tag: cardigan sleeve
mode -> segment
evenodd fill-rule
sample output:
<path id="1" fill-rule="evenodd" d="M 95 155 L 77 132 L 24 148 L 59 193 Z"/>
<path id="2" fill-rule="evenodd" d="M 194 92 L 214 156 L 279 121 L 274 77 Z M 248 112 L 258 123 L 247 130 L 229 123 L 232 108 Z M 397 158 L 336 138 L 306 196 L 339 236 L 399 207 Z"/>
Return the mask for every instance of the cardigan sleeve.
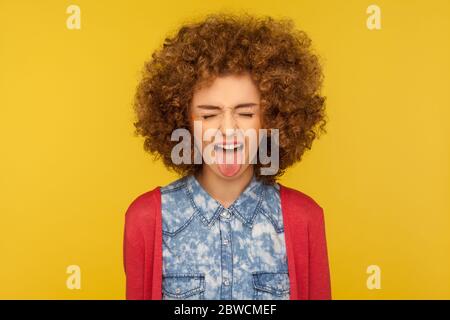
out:
<path id="1" fill-rule="evenodd" d="M 331 299 L 331 290 L 330 277 L 325 230 L 324 213 L 322 208 L 319 206 L 315 208 L 315 213 L 309 224 L 309 230 L 308 234 L 309 240 L 309 268 L 310 272 L 309 277 L 309 298 L 315 300 L 327 300 Z"/>
<path id="2" fill-rule="evenodd" d="M 143 226 L 139 222 L 140 215 L 138 211 L 143 210 L 136 199 L 128 208 L 125 215 L 125 223 L 123 245 L 124 270 L 126 275 L 126 300 L 142 300 L 144 297 L 144 273 L 145 269 L 144 262 L 144 253 L 145 247 L 143 233 L 141 227 Z"/>
<path id="3" fill-rule="evenodd" d="M 146 238 L 143 231 L 144 228 L 148 229 L 148 216 L 151 211 L 149 208 L 149 194 L 147 193 L 136 198 L 129 206 L 125 214 L 125 226 L 123 242 L 123 262 L 126 279 L 126 300 L 141 300 L 145 299 L 145 293 L 146 269 Z"/>

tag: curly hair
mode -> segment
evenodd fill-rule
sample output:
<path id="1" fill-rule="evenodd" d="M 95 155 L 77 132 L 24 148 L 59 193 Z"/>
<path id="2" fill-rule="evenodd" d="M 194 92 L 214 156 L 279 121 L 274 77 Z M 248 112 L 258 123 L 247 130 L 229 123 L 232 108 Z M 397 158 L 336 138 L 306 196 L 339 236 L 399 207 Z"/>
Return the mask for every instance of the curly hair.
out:
<path id="1" fill-rule="evenodd" d="M 318 55 L 314 53 L 311 47 L 311 40 L 305 32 L 294 28 L 294 23 L 289 19 L 276 20 L 271 17 L 257 17 L 246 14 L 237 15 L 220 13 L 208 15 L 203 21 L 184 24 L 174 36 L 166 38 L 161 48 L 157 49 L 145 64 L 134 98 L 134 107 L 137 118 L 135 123 L 136 133 L 144 137 L 144 149 L 154 155 L 156 159 L 160 158 L 167 167 L 182 175 L 195 173 L 202 168 L 200 164 L 174 164 L 171 159 L 172 148 L 179 142 L 171 141 L 172 131 L 177 128 L 191 129 L 188 114 L 194 91 L 200 86 L 209 83 L 217 76 L 249 72 L 260 92 L 262 117 L 262 123 L 265 128 L 277 128 L 279 132 L 279 171 L 274 175 L 260 175 L 259 170 L 255 170 L 256 177 L 265 183 L 272 184 L 284 173 L 285 169 L 301 159 L 306 149 L 311 149 L 313 140 L 320 134 L 326 132 L 325 97 L 321 95 L 323 74 Z"/>

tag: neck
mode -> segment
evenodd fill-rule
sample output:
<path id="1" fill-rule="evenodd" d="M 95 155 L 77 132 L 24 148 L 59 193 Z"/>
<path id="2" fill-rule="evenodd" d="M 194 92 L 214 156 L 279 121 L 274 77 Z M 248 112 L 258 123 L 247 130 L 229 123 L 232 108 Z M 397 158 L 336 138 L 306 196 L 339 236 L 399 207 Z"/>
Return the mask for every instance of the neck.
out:
<path id="1" fill-rule="evenodd" d="M 253 176 L 253 167 L 251 164 L 243 173 L 234 179 L 226 179 L 222 178 L 213 172 L 208 168 L 205 165 L 202 170 L 196 177 L 198 181 L 201 185 L 209 194 L 226 208 L 228 208 L 239 196 L 245 189 L 250 182 Z"/>

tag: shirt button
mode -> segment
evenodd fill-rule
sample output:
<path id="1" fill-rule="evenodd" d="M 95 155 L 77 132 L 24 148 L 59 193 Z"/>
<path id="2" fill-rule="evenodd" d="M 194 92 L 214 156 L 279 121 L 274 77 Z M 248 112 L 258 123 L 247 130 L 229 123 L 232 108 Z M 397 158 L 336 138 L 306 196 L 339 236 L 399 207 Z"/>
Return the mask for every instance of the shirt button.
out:
<path id="1" fill-rule="evenodd" d="M 228 245 L 228 241 L 226 238 L 223 242 L 224 245 Z"/>
<path id="2" fill-rule="evenodd" d="M 221 215 L 223 218 L 229 218 L 230 216 L 230 212 L 229 214 L 228 210 L 226 210 L 222 212 Z"/>
<path id="3" fill-rule="evenodd" d="M 228 279 L 224 279 L 223 284 L 224 282 L 224 285 L 228 286 L 230 284 Z"/>
<path id="4" fill-rule="evenodd" d="M 175 292 L 177 293 L 177 294 L 181 292 L 181 289 L 180 288 L 176 288 Z"/>

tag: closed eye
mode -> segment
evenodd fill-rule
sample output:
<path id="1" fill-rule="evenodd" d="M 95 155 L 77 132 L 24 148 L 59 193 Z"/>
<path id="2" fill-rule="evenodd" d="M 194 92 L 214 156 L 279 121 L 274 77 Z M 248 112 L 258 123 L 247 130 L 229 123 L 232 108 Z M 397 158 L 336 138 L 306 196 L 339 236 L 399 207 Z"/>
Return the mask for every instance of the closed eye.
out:
<path id="1" fill-rule="evenodd" d="M 213 115 L 203 115 L 202 117 L 203 119 L 207 119 L 215 116 L 215 114 L 211 114 Z"/>
<path id="2" fill-rule="evenodd" d="M 239 115 L 246 117 L 251 117 L 255 114 L 251 113 L 239 113 Z"/>

